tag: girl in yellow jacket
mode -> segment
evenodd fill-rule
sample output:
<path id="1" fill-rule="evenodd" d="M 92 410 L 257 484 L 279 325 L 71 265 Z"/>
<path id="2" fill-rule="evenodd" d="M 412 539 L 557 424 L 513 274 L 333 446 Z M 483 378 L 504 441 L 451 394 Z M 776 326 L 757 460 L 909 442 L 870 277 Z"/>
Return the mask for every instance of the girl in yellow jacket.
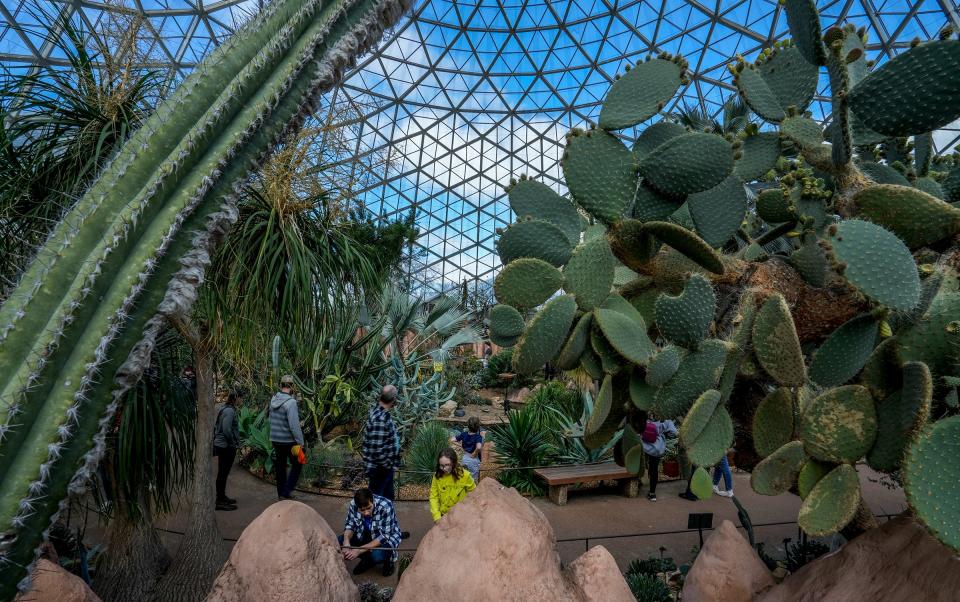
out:
<path id="1" fill-rule="evenodd" d="M 435 472 L 431 483 L 430 504 L 431 513 L 435 523 L 458 502 L 464 498 L 468 492 L 473 490 L 476 486 L 472 476 L 460 466 L 456 452 L 450 448 L 445 448 L 439 455 Z"/>

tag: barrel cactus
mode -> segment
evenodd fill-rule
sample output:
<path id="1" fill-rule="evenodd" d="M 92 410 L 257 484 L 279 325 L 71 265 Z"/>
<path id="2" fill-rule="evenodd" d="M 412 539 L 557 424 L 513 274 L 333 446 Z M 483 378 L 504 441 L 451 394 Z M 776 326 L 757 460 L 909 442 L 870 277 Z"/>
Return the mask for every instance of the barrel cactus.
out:
<path id="1" fill-rule="evenodd" d="M 933 156 L 930 132 L 960 117 L 960 43 L 948 29 L 935 41 L 919 43 L 875 70 L 866 57 L 864 32 L 847 25 L 823 30 L 813 2 L 785 0 L 793 40 L 772 44 L 752 64 L 739 57 L 730 67 L 738 93 L 758 118 L 737 135 L 690 131 L 668 120 L 651 123 L 687 80 L 685 59 L 663 53 L 632 66 L 614 82 L 604 100 L 597 127 L 570 131 L 562 163 L 569 199 L 523 177 L 505 187 L 518 223 L 503 231 L 500 249 L 506 264 L 494 288 L 501 306 L 497 309 L 499 341 L 516 345 L 514 369 L 529 373 L 550 360 L 599 382 L 599 411 L 590 417 L 584 443 L 597 448 L 623 428 L 614 456 L 632 470 L 640 470 L 639 433 L 648 414 L 681 421 L 680 439 L 692 463 L 716 463 L 734 441 L 733 421 L 746 426 L 737 448 L 755 451 L 754 489 L 769 496 L 797 490 L 805 498 L 797 520 L 811 536 L 870 527 L 872 518 L 862 501 L 855 467 L 865 459 L 877 471 L 903 471 L 911 508 L 939 539 L 960 551 L 957 492 L 936 475 L 957 474 L 956 415 L 931 423 L 931 417 L 956 413 L 955 383 L 960 382 L 960 205 L 960 163 L 956 156 Z M 825 129 L 808 112 L 823 69 L 830 80 L 832 117 Z M 631 146 L 627 127 L 640 132 Z"/>
<path id="2" fill-rule="evenodd" d="M 309 114 L 320 93 L 332 87 L 347 69 L 410 5 L 406 0 L 277 0 L 197 67 L 134 135 L 39 250 L 0 311 L 0 562 L 4 576 L 0 585 L 0 598 L 10 598 L 18 581 L 26 576 L 41 538 L 70 492 L 81 491 L 104 448 L 104 432 L 123 392 L 137 382 L 148 360 L 161 320 L 187 316 L 215 244 L 235 218 L 235 189 L 272 148 Z"/>

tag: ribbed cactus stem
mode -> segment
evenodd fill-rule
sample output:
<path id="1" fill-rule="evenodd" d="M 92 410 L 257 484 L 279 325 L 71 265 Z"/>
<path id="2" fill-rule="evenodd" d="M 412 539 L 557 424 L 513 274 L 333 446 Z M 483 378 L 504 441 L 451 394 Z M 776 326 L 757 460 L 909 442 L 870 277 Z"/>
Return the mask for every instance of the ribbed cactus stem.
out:
<path id="1" fill-rule="evenodd" d="M 834 27 L 827 31 L 824 37 L 827 47 L 827 67 L 831 89 L 831 100 L 833 112 L 832 147 L 832 164 L 838 168 L 846 165 L 851 161 L 852 147 L 852 141 L 848 95 L 850 88 L 850 83 L 847 65 L 847 58 L 844 54 L 844 35 L 857 35 L 853 33 L 845 33 L 840 27 Z"/>
<path id="2" fill-rule="evenodd" d="M 5 420 L 0 452 L 0 562 L 3 566 L 2 598 L 12 595 L 15 580 L 23 577 L 44 529 L 50 524 L 68 490 L 81 491 L 104 450 L 104 434 L 122 392 L 136 382 L 146 364 L 162 320 L 155 315 L 188 317 L 216 243 L 236 217 L 236 187 L 279 141 L 309 114 L 319 94 L 333 86 L 349 66 L 408 8 L 405 0 L 359 0 L 327 3 L 287 0 L 275 3 L 249 27 L 228 56 L 215 55 L 212 65 L 197 69 L 204 81 L 185 82 L 184 91 L 159 107 L 154 122 L 128 144 L 70 216 L 87 215 L 62 232 L 76 231 L 59 261 L 44 260 L 63 242 L 52 237 L 29 270 L 35 275 L 22 281 L 4 315 L 21 317 L 0 348 L 0 371 L 19 380 L 2 380 L 7 392 L 4 403 L 14 420 Z M 54 325 L 50 332 L 19 330 L 38 313 L 35 322 Z M 184 130 L 166 126 L 194 108 L 196 114 Z M 55 278 L 69 263 L 81 268 L 74 278 Z M 199 97 L 186 99 L 190 90 Z"/>

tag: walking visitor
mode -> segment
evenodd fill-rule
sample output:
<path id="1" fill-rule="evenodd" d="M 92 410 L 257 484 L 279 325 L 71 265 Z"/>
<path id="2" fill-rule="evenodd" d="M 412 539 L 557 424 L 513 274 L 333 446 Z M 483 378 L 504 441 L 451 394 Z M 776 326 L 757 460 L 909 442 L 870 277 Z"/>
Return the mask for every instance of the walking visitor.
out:
<path id="1" fill-rule="evenodd" d="M 369 411 L 364 430 L 362 449 L 364 465 L 368 478 L 369 486 L 373 493 L 391 500 L 394 500 L 394 471 L 400 464 L 399 442 L 396 427 L 390 412 L 396 406 L 397 390 L 394 385 L 384 385 L 377 402 Z"/>
<path id="2" fill-rule="evenodd" d="M 677 428 L 672 420 L 659 421 L 648 420 L 641 438 L 644 454 L 646 458 L 650 485 L 647 496 L 650 501 L 657 501 L 656 490 L 659 478 L 659 469 L 660 461 L 666 453 L 666 436 L 675 437 L 679 434 Z"/>
<path id="3" fill-rule="evenodd" d="M 480 477 L 480 468 L 482 459 L 483 436 L 480 432 L 480 423 L 479 418 L 475 416 L 470 416 L 467 421 L 467 431 L 462 431 L 450 440 L 460 442 L 463 450 L 462 465 L 470 474 L 473 479 L 474 483 L 479 483 Z"/>
<path id="4" fill-rule="evenodd" d="M 356 491 L 349 505 L 343 534 L 337 537 L 341 546 L 350 546 L 341 549 L 344 560 L 361 559 L 353 571 L 354 576 L 361 574 L 378 564 L 382 564 L 382 574 L 387 577 L 393 574 L 397 554 L 396 549 L 401 541 L 401 533 L 397 520 L 393 503 L 385 497 L 374 494 L 369 488 L 362 488 Z"/>
<path id="5" fill-rule="evenodd" d="M 218 458 L 216 482 L 216 510 L 236 510 L 236 499 L 227 496 L 225 490 L 227 479 L 235 459 L 240 442 L 236 408 L 242 400 L 242 394 L 238 391 L 231 391 L 225 403 L 220 409 L 217 415 L 214 427 L 213 448 L 213 455 Z"/>
<path id="6" fill-rule="evenodd" d="M 733 480 L 731 471 L 728 460 L 726 455 L 724 455 L 714 469 L 713 476 L 713 490 L 715 494 L 725 497 L 733 497 Z M 725 490 L 720 490 L 718 486 L 721 476 L 723 477 Z"/>
<path id="7" fill-rule="evenodd" d="M 294 499 L 292 493 L 298 483 L 302 465 L 294 455 L 295 451 L 299 455 L 303 453 L 304 439 L 300 425 L 297 402 L 293 395 L 294 379 L 292 375 L 284 375 L 280 382 L 280 391 L 275 394 L 270 402 L 269 409 L 271 441 L 276 455 L 274 464 L 277 490 L 279 500 Z M 287 473 L 287 461 L 291 464 L 289 477 Z M 300 446 L 296 451 L 295 446 Z"/>
<path id="8" fill-rule="evenodd" d="M 463 470 L 458 461 L 456 452 L 449 447 L 440 452 L 431 485 L 430 498 L 430 509 L 434 522 L 438 521 L 457 503 L 466 497 L 468 493 L 476 488 L 475 481 L 469 472 Z"/>

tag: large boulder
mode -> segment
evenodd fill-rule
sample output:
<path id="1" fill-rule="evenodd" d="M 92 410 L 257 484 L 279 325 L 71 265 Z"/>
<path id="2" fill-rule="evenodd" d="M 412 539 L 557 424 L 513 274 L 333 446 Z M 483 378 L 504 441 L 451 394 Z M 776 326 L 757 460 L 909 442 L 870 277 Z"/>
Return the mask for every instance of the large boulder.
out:
<path id="1" fill-rule="evenodd" d="M 770 572 L 750 545 L 738 532 L 735 526 L 728 520 L 724 520 L 718 528 L 708 538 L 685 579 L 682 594 L 683 602 L 749 602 L 758 594 L 774 585 L 774 581 Z"/>
<path id="2" fill-rule="evenodd" d="M 605 602 L 617 600 L 630 601 L 634 599 L 632 592 L 624 579 L 614 558 L 604 546 L 595 546 L 577 558 L 567 567 L 566 572 L 570 580 L 582 591 L 585 602 Z"/>
<path id="3" fill-rule="evenodd" d="M 31 586 L 28 591 L 18 595 L 16 599 L 19 602 L 101 602 L 99 598 L 81 578 L 71 573 L 55 562 L 42 558 L 36 564 L 31 574 Z"/>
<path id="4" fill-rule="evenodd" d="M 452 416 L 457 409 L 458 405 L 455 400 L 452 399 L 447 401 L 438 408 L 438 417 L 448 417 Z"/>
<path id="5" fill-rule="evenodd" d="M 758 599 L 763 602 L 799 602 L 829 600 L 922 600 L 926 602 L 955 601 L 960 593 L 960 557 L 927 533 L 925 529 L 909 517 L 898 517 L 855 538 L 837 552 L 824 556 L 806 565 Z"/>
<path id="6" fill-rule="evenodd" d="M 419 545 L 413 561 L 403 574 L 393 598 L 394 602 L 432 600 L 541 600 L 562 601 L 603 600 L 607 602 L 632 602 L 633 598 L 613 560 L 605 549 L 598 546 L 573 563 L 567 572 L 562 571 L 552 527 L 541 512 L 513 489 L 504 487 L 494 479 L 484 479 L 466 498 L 455 506 L 428 532 Z"/>
<path id="7" fill-rule="evenodd" d="M 270 506 L 243 531 L 207 598 L 208 602 L 258 602 L 264 600 L 283 600 L 288 602 L 327 601 L 355 601 L 359 599 L 358 589 L 347 572 L 336 537 L 324 519 L 314 510 L 305 504 L 294 501 L 281 501 Z"/>

